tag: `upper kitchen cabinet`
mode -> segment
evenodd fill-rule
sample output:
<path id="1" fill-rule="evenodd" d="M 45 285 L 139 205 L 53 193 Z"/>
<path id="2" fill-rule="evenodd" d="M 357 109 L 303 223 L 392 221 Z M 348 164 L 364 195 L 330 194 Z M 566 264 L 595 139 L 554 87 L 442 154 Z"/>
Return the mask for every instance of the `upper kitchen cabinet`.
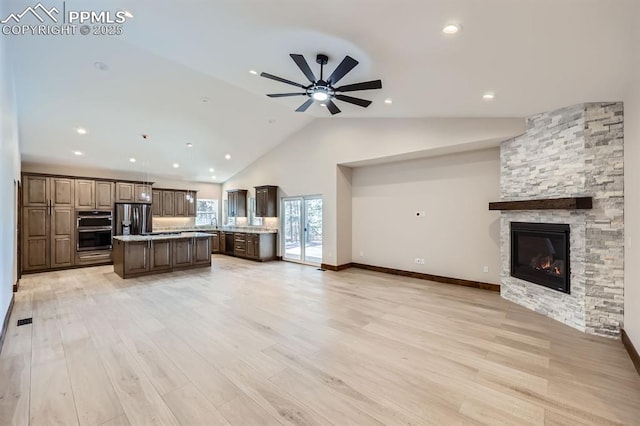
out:
<path id="1" fill-rule="evenodd" d="M 187 194 L 189 195 L 189 199 L 187 202 L 187 216 L 191 217 L 195 217 L 196 215 L 196 209 L 197 197 L 196 192 L 192 191 L 188 191 Z"/>
<path id="2" fill-rule="evenodd" d="M 228 190 L 227 217 L 247 217 L 247 190 L 239 190 Z"/>
<path id="3" fill-rule="evenodd" d="M 256 210 L 255 217 L 277 217 L 277 193 L 278 187 L 276 186 L 264 185 L 262 186 L 255 187 L 256 193 Z"/>
<path id="4" fill-rule="evenodd" d="M 186 198 L 186 191 L 174 191 L 174 212 L 175 216 L 182 217 L 187 216 L 187 204 L 188 202 Z"/>
<path id="5" fill-rule="evenodd" d="M 115 185 L 113 182 L 105 181 L 96 181 L 95 186 L 95 205 L 96 209 L 101 210 L 112 210 L 114 206 L 114 191 Z"/>
<path id="6" fill-rule="evenodd" d="M 135 184 L 135 202 L 137 203 L 152 204 L 152 190 L 150 185 L 142 184 Z"/>
<path id="7" fill-rule="evenodd" d="M 95 208 L 95 180 L 84 180 L 76 179 L 75 182 L 75 207 L 78 208 L 92 209 Z"/>
<path id="8" fill-rule="evenodd" d="M 172 191 L 162 190 L 162 216 L 170 217 L 175 216 L 174 201 L 174 192 Z"/>
<path id="9" fill-rule="evenodd" d="M 81 209 L 113 210 L 114 205 L 114 183 L 109 181 L 99 181 L 83 179 L 75 179 L 75 207 Z"/>
<path id="10" fill-rule="evenodd" d="M 115 186 L 116 194 L 116 202 L 121 203 L 135 203 L 135 184 L 127 182 L 116 182 Z"/>
<path id="11" fill-rule="evenodd" d="M 158 217 L 163 216 L 162 205 L 163 207 L 162 193 L 163 191 L 157 189 L 153 189 L 152 192 L 152 213 L 154 217 Z"/>
<path id="12" fill-rule="evenodd" d="M 50 206 L 73 207 L 74 203 L 74 179 L 31 175 L 23 175 L 23 205 L 26 207 L 43 207 Z"/>

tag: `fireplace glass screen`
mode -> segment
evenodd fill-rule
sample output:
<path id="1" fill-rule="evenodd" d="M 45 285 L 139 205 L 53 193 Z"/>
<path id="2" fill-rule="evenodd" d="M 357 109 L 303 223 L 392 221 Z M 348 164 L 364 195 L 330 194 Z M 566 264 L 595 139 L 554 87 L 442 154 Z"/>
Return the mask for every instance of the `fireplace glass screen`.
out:
<path id="1" fill-rule="evenodd" d="M 563 292 L 570 293 L 569 248 L 569 225 L 529 223 L 511 222 L 511 275 L 518 278 Z"/>

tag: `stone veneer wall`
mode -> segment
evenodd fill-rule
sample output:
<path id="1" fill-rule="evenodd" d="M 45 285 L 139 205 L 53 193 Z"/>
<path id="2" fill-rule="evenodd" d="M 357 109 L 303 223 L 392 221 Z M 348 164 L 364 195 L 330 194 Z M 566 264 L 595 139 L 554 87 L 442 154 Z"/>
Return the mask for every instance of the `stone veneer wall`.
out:
<path id="1" fill-rule="evenodd" d="M 623 181 L 623 103 L 586 103 L 536 115 L 528 119 L 526 134 L 501 143 L 501 200 L 505 201 L 563 197 L 592 196 L 595 203 L 592 210 L 570 211 L 509 211 L 501 214 L 502 297 L 590 334 L 618 336 L 623 318 L 624 261 L 623 210 L 624 204 Z M 565 223 L 570 225 L 571 294 L 565 294 L 510 276 L 510 223 L 514 222 Z"/>

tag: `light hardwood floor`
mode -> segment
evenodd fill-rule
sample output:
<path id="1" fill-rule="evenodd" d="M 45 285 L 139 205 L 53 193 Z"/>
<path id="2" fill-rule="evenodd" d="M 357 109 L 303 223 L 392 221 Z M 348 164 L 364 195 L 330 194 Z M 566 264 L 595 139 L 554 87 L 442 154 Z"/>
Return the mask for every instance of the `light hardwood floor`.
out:
<path id="1" fill-rule="evenodd" d="M 496 293 L 352 269 L 340 272 L 320 272 L 316 268 L 282 262 L 258 263 L 215 255 L 212 269 L 194 270 L 127 280 L 119 279 L 108 266 L 23 276 L 0 361 L 0 425 L 36 425 L 259 424 L 412 424 L 416 425 L 487 424 L 529 425 L 640 424 L 640 379 L 620 342 L 586 335 L 501 299 Z M 16 319 L 33 316 L 33 324 L 16 327 Z"/>

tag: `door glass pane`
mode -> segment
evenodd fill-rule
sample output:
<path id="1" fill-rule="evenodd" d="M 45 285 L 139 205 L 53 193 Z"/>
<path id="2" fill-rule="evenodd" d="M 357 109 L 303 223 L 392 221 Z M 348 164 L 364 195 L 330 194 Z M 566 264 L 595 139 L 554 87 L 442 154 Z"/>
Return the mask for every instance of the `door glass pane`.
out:
<path id="1" fill-rule="evenodd" d="M 322 263 L 322 209 L 322 199 L 318 198 L 313 198 L 311 199 L 305 199 L 305 213 L 306 217 L 305 238 L 305 262 Z"/>
<path id="2" fill-rule="evenodd" d="M 284 249 L 284 258 L 288 259 L 302 261 L 301 244 L 301 208 L 302 200 L 298 199 L 285 199 L 283 202 L 283 219 Z"/>

